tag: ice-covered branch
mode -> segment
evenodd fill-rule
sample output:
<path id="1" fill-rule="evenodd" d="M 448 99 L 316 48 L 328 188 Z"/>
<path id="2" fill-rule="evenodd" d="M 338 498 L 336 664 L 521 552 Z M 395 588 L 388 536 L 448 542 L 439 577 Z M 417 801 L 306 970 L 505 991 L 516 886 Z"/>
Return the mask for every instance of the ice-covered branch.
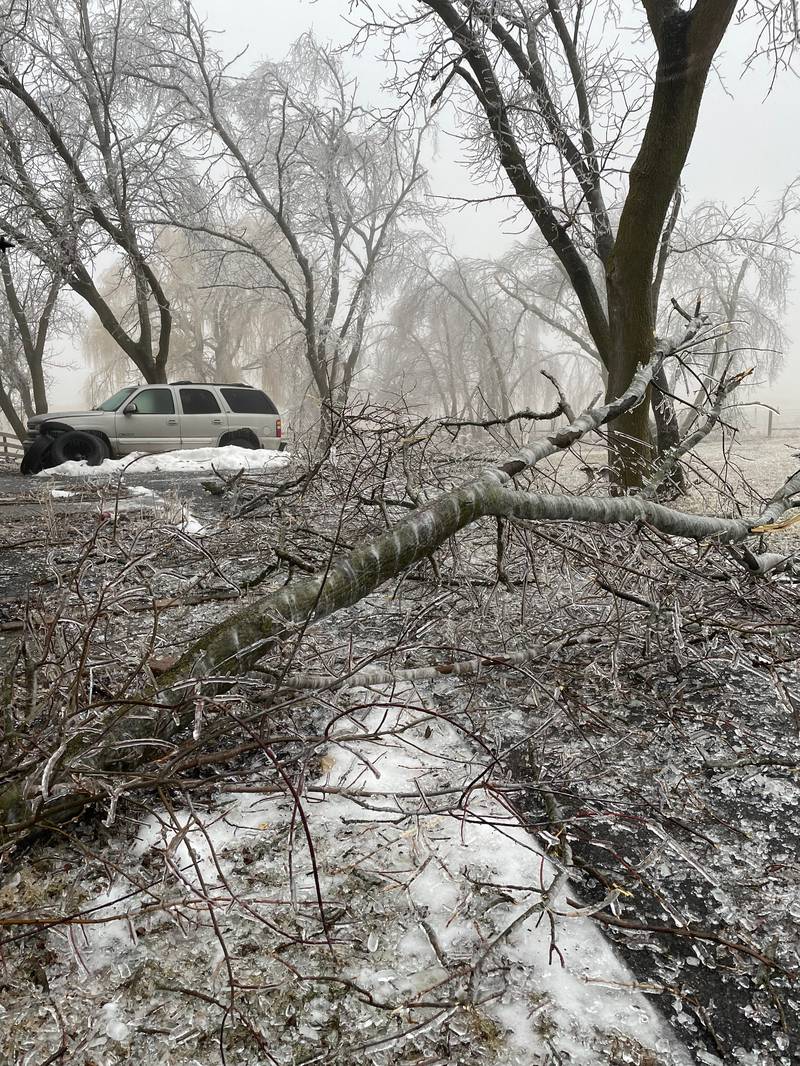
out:
<path id="1" fill-rule="evenodd" d="M 271 593 L 220 622 L 192 643 L 176 664 L 161 677 L 159 693 L 145 693 L 111 709 L 104 717 L 93 716 L 90 729 L 76 729 L 47 765 L 48 785 L 43 785 L 40 771 L 0 792 L 0 844 L 23 835 L 31 829 L 75 813 L 97 797 L 84 785 L 92 775 L 133 766 L 152 750 L 153 742 L 164 743 L 193 721 L 197 695 L 212 696 L 230 687 L 234 679 L 254 667 L 286 636 L 361 600 L 409 567 L 429 557 L 459 531 L 484 516 L 503 516 L 528 520 L 609 524 L 644 521 L 667 535 L 698 540 L 711 539 L 731 544 L 745 541 L 754 529 L 778 522 L 800 492 L 800 470 L 777 491 L 761 515 L 750 520 L 687 514 L 639 497 L 590 497 L 536 494 L 513 489 L 512 478 L 641 402 L 660 358 L 639 369 L 629 389 L 617 401 L 587 409 L 563 429 L 540 442 L 522 449 L 509 460 L 411 513 L 391 529 L 334 559 L 323 570 Z"/>

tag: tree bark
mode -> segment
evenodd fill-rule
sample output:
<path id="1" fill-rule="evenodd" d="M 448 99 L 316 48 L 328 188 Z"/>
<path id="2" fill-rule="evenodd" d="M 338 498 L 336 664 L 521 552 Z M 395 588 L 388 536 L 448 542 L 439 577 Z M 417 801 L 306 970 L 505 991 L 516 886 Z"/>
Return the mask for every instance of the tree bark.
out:
<path id="1" fill-rule="evenodd" d="M 36 414 L 45 414 L 48 410 L 48 402 L 43 367 L 41 359 L 28 361 L 33 399 L 33 406 Z"/>
<path id="2" fill-rule="evenodd" d="M 655 323 L 652 301 L 654 265 L 665 221 L 691 145 L 710 65 L 735 9 L 735 0 L 700 0 L 690 12 L 683 11 L 674 0 L 645 0 L 645 8 L 659 54 L 652 101 L 643 139 L 629 175 L 629 188 L 620 218 L 614 249 L 605 271 L 611 342 L 608 396 L 619 395 L 631 379 L 636 367 L 650 358 L 655 346 Z M 653 455 L 648 422 L 648 404 L 625 413 L 612 427 L 612 458 L 619 485 L 628 488 L 641 485 Z"/>
<path id="3" fill-rule="evenodd" d="M 16 409 L 10 395 L 0 381 L 0 409 L 10 425 L 13 431 L 21 442 L 26 434 L 25 426 Z"/>
<path id="4" fill-rule="evenodd" d="M 656 451 L 659 459 L 678 449 L 680 442 L 680 428 L 672 398 L 669 394 L 669 385 L 663 364 L 654 375 L 651 390 L 651 399 L 656 428 Z M 675 464 L 663 481 L 660 491 L 666 498 L 673 498 L 685 492 L 685 478 L 681 464 Z"/>

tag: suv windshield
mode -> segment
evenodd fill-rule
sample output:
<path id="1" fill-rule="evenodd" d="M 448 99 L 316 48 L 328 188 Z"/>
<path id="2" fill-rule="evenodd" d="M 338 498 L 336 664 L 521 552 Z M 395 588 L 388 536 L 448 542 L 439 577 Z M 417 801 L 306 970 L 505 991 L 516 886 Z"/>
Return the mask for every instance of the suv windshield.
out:
<path id="1" fill-rule="evenodd" d="M 136 386 L 124 388 L 115 393 L 113 396 L 96 407 L 95 410 L 110 411 L 116 410 L 128 396 L 135 391 Z"/>

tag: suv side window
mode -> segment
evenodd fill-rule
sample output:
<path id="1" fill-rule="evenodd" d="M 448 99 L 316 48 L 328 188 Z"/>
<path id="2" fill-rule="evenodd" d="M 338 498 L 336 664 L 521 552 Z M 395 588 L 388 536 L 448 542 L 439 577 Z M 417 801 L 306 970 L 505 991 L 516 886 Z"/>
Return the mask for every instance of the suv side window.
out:
<path id="1" fill-rule="evenodd" d="M 206 389 L 194 388 L 180 388 L 180 395 L 182 410 L 185 415 L 220 413 L 220 407 L 213 393 Z"/>
<path id="2" fill-rule="evenodd" d="M 271 399 L 261 390 L 230 387 L 222 387 L 220 391 L 233 413 L 248 413 L 277 415 L 278 411 Z"/>
<path id="3" fill-rule="evenodd" d="M 139 414 L 175 414 L 175 408 L 172 393 L 169 388 L 150 388 L 139 392 L 133 399 Z"/>

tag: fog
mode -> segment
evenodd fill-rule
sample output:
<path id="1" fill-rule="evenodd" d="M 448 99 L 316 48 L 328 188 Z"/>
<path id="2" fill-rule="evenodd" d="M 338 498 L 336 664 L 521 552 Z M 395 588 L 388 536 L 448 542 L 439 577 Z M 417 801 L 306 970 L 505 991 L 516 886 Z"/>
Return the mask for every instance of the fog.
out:
<path id="1" fill-rule="evenodd" d="M 748 201 L 765 210 L 800 172 L 800 143 L 791 133 L 800 103 L 800 82 L 790 73 L 781 75 L 772 85 L 772 70 L 763 62 L 745 70 L 752 30 L 746 25 L 730 29 L 702 104 L 700 121 L 683 177 L 687 209 L 705 200 L 723 201 L 730 206 Z M 215 43 L 231 58 L 238 56 L 238 69 L 245 70 L 262 58 L 279 59 L 299 35 L 311 29 L 319 39 L 343 46 L 352 36 L 358 13 L 346 0 L 313 3 L 291 0 L 278 6 L 245 0 L 233 5 L 222 0 L 202 0 L 196 9 L 219 34 Z M 508 211 L 494 202 L 450 211 L 445 225 L 450 248 L 465 256 L 492 256 L 502 253 L 519 234 L 523 224 L 506 218 Z M 432 192 L 437 197 L 479 198 L 495 191 L 472 180 L 445 112 L 433 154 L 426 159 L 432 176 Z M 800 407 L 800 360 L 797 356 L 800 317 L 796 268 L 790 288 L 786 326 L 789 339 L 781 372 L 772 384 L 764 383 L 758 395 L 786 409 Z M 66 346 L 50 392 L 52 408 L 76 403 L 85 387 L 88 374 L 79 351 Z M 347 56 L 347 71 L 354 73 L 368 99 L 392 103 L 391 92 L 382 88 L 388 70 L 369 47 L 361 56 Z"/>

